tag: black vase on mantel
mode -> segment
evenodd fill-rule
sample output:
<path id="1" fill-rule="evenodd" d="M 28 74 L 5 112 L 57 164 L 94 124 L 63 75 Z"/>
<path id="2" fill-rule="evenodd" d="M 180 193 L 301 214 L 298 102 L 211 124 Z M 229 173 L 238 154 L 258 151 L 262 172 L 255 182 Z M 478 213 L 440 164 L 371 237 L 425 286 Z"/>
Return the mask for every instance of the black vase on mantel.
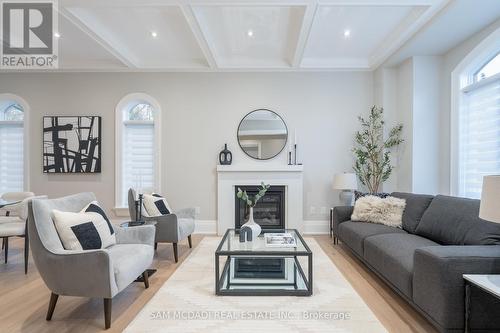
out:
<path id="1" fill-rule="evenodd" d="M 231 165 L 232 161 L 232 153 L 227 148 L 227 144 L 225 144 L 224 148 L 219 154 L 219 161 L 221 165 Z"/>

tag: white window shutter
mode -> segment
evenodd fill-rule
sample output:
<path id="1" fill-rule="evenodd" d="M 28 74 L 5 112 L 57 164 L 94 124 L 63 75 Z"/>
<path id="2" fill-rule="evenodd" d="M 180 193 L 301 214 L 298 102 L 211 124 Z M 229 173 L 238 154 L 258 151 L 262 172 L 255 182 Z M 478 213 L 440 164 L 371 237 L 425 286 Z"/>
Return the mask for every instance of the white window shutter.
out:
<path id="1" fill-rule="evenodd" d="M 23 139 L 24 131 L 22 122 L 4 122 L 0 121 L 0 193 L 23 191 L 24 166 L 23 155 Z"/>
<path id="2" fill-rule="evenodd" d="M 459 188 L 461 196 L 472 198 L 480 198 L 481 194 L 483 176 L 488 175 L 496 175 L 500 174 L 500 77 L 486 84 L 480 82 L 467 87 L 463 90 L 463 100 L 459 120 L 459 134 L 460 140 L 459 144 L 460 148 L 459 155 Z"/>
<path id="3" fill-rule="evenodd" d="M 124 127 L 122 165 L 123 169 L 122 176 L 122 203 L 123 207 L 128 207 L 128 189 L 133 188 L 143 190 L 153 190 L 155 183 L 155 152 L 154 148 L 155 136 L 154 125 L 152 122 L 138 123 L 126 123 Z"/>

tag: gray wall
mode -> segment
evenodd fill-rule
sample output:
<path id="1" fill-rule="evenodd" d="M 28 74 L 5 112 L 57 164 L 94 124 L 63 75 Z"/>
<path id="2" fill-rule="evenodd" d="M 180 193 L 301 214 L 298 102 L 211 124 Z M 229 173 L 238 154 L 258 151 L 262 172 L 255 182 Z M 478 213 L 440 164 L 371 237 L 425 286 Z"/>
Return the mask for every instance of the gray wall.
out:
<path id="1" fill-rule="evenodd" d="M 115 195 L 114 127 L 115 106 L 128 93 L 139 92 L 146 93 L 157 99 L 161 105 L 163 114 L 162 145 L 162 188 L 174 209 L 187 206 L 200 207 L 200 220 L 216 220 L 216 168 L 218 154 L 226 141 L 233 153 L 234 163 L 242 164 L 257 163 L 286 163 L 286 151 L 270 162 L 254 162 L 240 151 L 236 139 L 236 130 L 240 120 L 247 112 L 257 108 L 271 108 L 282 116 L 292 134 L 297 130 L 301 162 L 305 167 L 304 181 L 304 215 L 307 220 L 327 220 L 328 208 L 337 203 L 337 193 L 331 189 L 332 175 L 337 172 L 350 171 L 353 159 L 351 152 L 354 131 L 358 128 L 357 115 L 366 114 L 374 101 L 372 72 L 331 72 L 327 73 L 6 73 L 0 74 L 0 93 L 14 93 L 25 99 L 30 106 L 30 176 L 31 190 L 54 197 L 82 191 L 93 191 L 109 212 L 113 208 Z M 101 174 L 76 175 L 48 175 L 42 173 L 42 119 L 43 115 L 99 115 L 103 117 L 103 154 Z"/>

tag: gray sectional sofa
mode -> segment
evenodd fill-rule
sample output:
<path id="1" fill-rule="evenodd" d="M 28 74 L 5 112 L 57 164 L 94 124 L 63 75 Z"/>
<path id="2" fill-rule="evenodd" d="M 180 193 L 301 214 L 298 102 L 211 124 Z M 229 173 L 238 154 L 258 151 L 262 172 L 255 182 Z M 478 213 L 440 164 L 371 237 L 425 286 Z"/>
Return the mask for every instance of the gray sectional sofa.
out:
<path id="1" fill-rule="evenodd" d="M 350 221 L 353 207 L 334 207 L 333 218 L 333 232 L 360 260 L 380 277 L 394 290 L 422 314 L 441 332 L 464 332 L 464 287 L 463 274 L 500 274 L 500 224 L 484 221 L 478 217 L 480 201 L 476 200 L 438 195 L 434 196 L 392 192 L 392 196 L 406 199 L 406 207 L 404 212 L 402 229 L 378 224 Z M 472 289 L 472 299 L 470 325 L 473 332 L 500 332 L 500 302 L 489 295 L 476 289 Z"/>

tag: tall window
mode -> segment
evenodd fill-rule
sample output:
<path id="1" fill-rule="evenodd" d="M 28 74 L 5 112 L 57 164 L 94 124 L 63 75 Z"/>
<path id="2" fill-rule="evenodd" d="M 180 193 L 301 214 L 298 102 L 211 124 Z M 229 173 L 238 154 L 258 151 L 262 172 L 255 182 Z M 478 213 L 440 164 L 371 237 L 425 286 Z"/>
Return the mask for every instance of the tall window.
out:
<path id="1" fill-rule="evenodd" d="M 459 122 L 459 195 L 472 198 L 480 198 L 483 176 L 488 175 L 500 174 L 500 54 L 498 53 L 473 71 L 462 80 L 461 99 L 460 103 Z"/>
<path id="2" fill-rule="evenodd" d="M 122 99 L 117 108 L 117 174 L 116 203 L 117 207 L 128 207 L 128 192 L 129 188 L 133 188 L 142 192 L 159 191 L 160 185 L 159 154 L 160 148 L 159 131 L 160 121 L 159 105 L 155 100 L 144 94 L 131 94 Z"/>
<path id="3" fill-rule="evenodd" d="M 24 155 L 23 151 L 24 121 L 24 111 L 20 104 L 13 102 L 5 102 L 0 102 L 0 193 L 15 191 L 23 191 L 24 185 Z"/>

